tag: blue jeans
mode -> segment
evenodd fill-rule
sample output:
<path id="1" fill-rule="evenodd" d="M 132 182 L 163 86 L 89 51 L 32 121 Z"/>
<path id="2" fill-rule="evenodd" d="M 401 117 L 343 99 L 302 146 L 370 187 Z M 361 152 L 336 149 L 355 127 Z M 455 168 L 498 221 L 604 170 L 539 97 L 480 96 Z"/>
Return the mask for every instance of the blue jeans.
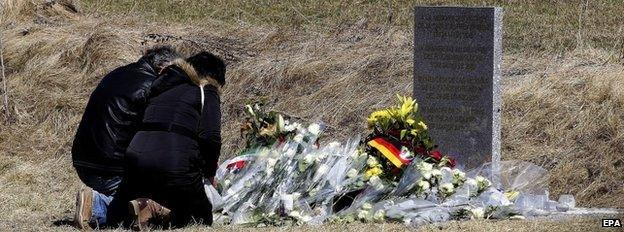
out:
<path id="1" fill-rule="evenodd" d="M 121 176 L 106 176 L 96 173 L 87 170 L 77 169 L 77 174 L 84 184 L 93 189 L 92 214 L 91 218 L 90 223 L 97 225 L 106 225 L 106 216 L 108 208 L 118 187 L 121 182 L 122 178 Z"/>
<path id="2" fill-rule="evenodd" d="M 106 223 L 106 216 L 108 207 L 113 199 L 113 196 L 108 196 L 93 190 L 92 215 L 90 221 L 91 224 L 94 224 L 98 226 L 105 225 Z"/>

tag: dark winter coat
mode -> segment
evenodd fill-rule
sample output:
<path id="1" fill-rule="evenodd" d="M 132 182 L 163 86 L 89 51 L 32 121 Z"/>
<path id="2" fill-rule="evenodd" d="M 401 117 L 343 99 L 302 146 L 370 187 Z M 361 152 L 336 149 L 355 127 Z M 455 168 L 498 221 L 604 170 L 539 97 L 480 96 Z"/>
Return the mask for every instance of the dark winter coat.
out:
<path id="1" fill-rule="evenodd" d="M 73 166 L 79 169 L 117 177 L 123 173 L 123 165 L 122 160 L 129 143 L 135 134 L 142 119 L 152 82 L 157 78 L 157 72 L 144 60 L 142 59 L 136 62 L 116 69 L 103 78 L 91 95 L 73 141 L 72 154 Z"/>
<path id="2" fill-rule="evenodd" d="M 152 94 L 145 112 L 142 129 L 137 133 L 127 150 L 125 162 L 126 173 L 119 190 L 120 195 L 114 199 L 123 203 L 136 198 L 150 198 L 173 211 L 173 225 L 184 225 L 192 219 L 201 220 L 208 225 L 212 223 L 211 206 L 204 191 L 202 178 L 215 176 L 221 146 L 220 125 L 221 120 L 219 86 L 215 80 L 209 77 L 200 77 L 191 65 L 180 59 L 174 62 L 152 86 Z M 203 85 L 204 96 L 203 111 L 199 85 Z"/>

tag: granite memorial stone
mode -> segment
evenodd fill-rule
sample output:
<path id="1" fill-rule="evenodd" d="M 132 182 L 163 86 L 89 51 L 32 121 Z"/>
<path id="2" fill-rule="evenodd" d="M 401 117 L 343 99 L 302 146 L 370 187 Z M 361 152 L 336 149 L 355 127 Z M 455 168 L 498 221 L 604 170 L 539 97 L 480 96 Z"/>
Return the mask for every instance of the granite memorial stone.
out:
<path id="1" fill-rule="evenodd" d="M 414 43 L 414 97 L 418 102 L 422 113 L 429 125 L 429 132 L 441 151 L 456 158 L 459 164 L 466 169 L 475 168 L 486 162 L 493 161 L 492 168 L 496 169 L 500 156 L 500 115 L 501 99 L 500 80 L 502 56 L 501 36 L 502 32 L 502 9 L 497 7 L 415 7 Z"/>

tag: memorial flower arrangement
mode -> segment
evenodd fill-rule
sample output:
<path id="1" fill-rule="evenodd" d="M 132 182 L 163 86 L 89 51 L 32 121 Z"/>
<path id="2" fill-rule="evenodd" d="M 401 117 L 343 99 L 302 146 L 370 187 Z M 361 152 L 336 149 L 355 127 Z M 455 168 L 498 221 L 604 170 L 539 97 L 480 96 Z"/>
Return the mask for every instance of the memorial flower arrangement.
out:
<path id="1" fill-rule="evenodd" d="M 328 222 L 402 222 L 414 225 L 451 220 L 486 218 L 504 218 L 517 217 L 523 211 L 508 198 L 509 194 L 497 188 L 484 176 L 469 174 L 455 168 L 455 161 L 437 150 L 435 144 L 428 134 L 428 127 L 419 112 L 417 103 L 412 98 L 399 96 L 397 106 L 373 112 L 367 120 L 370 133 L 365 139 L 353 138 L 343 143 L 333 142 L 322 145 L 317 142 L 323 131 L 323 124 L 299 122 L 277 113 L 264 111 L 259 105 L 245 105 L 246 118 L 241 133 L 247 145 L 242 154 L 222 163 L 217 173 L 222 203 L 214 206 L 217 222 L 233 224 L 264 225 L 317 224 Z"/>
<path id="2" fill-rule="evenodd" d="M 441 166 L 447 166 L 454 167 L 455 163 L 454 159 L 443 155 L 439 150 L 435 150 L 435 146 L 428 134 L 428 128 L 418 109 L 418 105 L 414 99 L 397 95 L 398 101 L 398 106 L 384 109 L 373 112 L 367 119 L 368 126 L 372 131 L 366 139 L 366 150 L 371 156 L 377 166 L 370 167 L 371 173 L 379 175 L 390 181 L 396 181 L 401 175 L 404 168 L 416 157 L 423 159 L 426 162 Z"/>
<path id="3" fill-rule="evenodd" d="M 272 145 L 276 143 L 281 143 L 290 140 L 302 142 L 310 142 L 308 141 L 316 142 L 321 131 L 321 126 L 318 124 L 311 124 L 306 127 L 297 122 L 292 122 L 284 117 L 283 115 L 271 111 L 267 112 L 261 109 L 260 103 L 254 103 L 256 104 L 245 105 L 244 110 L 247 115 L 241 129 L 241 137 L 246 141 L 246 149 L 251 149 L 259 147 L 264 147 Z"/>

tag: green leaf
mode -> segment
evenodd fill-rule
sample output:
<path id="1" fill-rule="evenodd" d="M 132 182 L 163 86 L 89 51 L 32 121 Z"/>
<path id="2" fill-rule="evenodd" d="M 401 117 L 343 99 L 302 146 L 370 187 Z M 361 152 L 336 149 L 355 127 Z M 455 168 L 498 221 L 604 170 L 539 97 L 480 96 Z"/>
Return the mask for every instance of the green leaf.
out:
<path id="1" fill-rule="evenodd" d="M 400 136 L 401 141 L 403 138 L 404 138 L 408 131 L 404 129 L 402 131 L 401 129 Z"/>

